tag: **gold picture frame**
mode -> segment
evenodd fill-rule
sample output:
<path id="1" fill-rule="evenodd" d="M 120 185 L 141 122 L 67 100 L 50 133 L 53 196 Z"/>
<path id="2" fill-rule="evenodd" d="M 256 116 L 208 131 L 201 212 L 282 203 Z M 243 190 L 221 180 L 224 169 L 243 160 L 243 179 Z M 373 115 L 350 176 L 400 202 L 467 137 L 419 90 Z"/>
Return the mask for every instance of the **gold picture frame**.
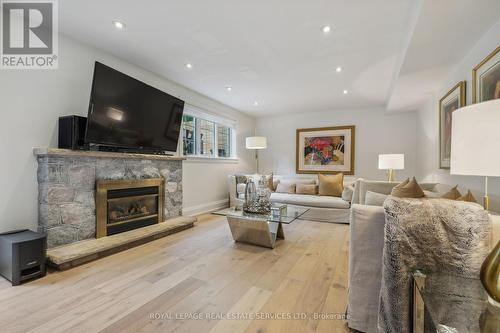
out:
<path id="1" fill-rule="evenodd" d="M 452 114 L 454 111 L 466 105 L 466 81 L 460 81 L 439 100 L 439 169 L 450 169 L 451 145 L 451 136 Z"/>
<path id="2" fill-rule="evenodd" d="M 472 73 L 472 104 L 498 98 L 500 98 L 500 46 L 499 46 L 493 51 L 477 65 L 473 68 Z M 483 99 L 482 94 L 483 92 L 480 86 L 481 82 L 478 78 L 488 72 L 488 76 L 489 76 L 497 79 L 494 93 L 496 97 L 487 99 Z"/>
<path id="3" fill-rule="evenodd" d="M 333 174 L 342 173 L 346 175 L 354 175 L 355 167 L 355 126 L 352 125 L 348 126 L 342 126 L 296 129 L 296 174 Z"/>

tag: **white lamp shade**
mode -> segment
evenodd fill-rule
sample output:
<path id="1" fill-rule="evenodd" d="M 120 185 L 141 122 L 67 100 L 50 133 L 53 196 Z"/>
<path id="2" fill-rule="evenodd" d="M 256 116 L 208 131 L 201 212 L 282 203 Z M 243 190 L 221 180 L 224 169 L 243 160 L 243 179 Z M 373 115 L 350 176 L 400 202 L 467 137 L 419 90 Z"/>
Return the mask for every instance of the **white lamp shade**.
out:
<path id="1" fill-rule="evenodd" d="M 389 169 L 400 170 L 404 169 L 404 154 L 380 154 L 379 156 L 378 167 L 380 169 L 387 170 Z"/>
<path id="2" fill-rule="evenodd" d="M 489 101 L 468 106 L 457 110 L 452 113 L 452 134 L 450 168 L 450 173 L 457 175 L 494 176 L 500 176 L 500 155 L 497 150 L 500 144 L 500 99 Z"/>
<path id="3" fill-rule="evenodd" d="M 253 137 L 247 137 L 246 140 L 246 149 L 266 149 L 267 147 L 267 138 L 265 137 L 259 136 L 255 136 Z"/>

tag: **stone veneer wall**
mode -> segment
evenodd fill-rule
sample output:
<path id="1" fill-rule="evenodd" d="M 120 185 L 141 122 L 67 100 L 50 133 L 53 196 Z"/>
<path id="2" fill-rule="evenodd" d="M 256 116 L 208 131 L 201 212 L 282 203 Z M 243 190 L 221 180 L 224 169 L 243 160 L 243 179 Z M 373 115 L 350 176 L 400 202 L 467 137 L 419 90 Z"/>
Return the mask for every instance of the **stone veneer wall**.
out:
<path id="1" fill-rule="evenodd" d="M 95 238 L 96 219 L 95 214 L 95 185 L 97 180 L 118 179 L 141 179 L 162 177 L 165 179 L 164 212 L 165 219 L 182 215 L 182 160 L 157 160 L 118 158 L 38 155 L 38 171 L 39 207 L 38 230 L 47 234 L 47 244 L 49 248 L 86 239 Z"/>

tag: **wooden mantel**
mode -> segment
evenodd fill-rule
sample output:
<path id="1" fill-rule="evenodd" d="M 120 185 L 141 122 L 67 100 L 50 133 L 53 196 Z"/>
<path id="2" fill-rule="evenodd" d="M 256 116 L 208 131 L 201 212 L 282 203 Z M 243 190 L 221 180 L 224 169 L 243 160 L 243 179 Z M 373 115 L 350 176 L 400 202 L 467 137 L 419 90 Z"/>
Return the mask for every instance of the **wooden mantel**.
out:
<path id="1" fill-rule="evenodd" d="M 148 154 L 127 153 L 100 151 L 72 150 L 68 149 L 48 148 L 34 148 L 33 151 L 34 155 L 38 157 L 48 156 L 75 157 L 83 157 L 106 158 L 116 158 L 131 159 L 154 160 L 160 160 L 181 161 L 186 159 L 185 157 Z"/>

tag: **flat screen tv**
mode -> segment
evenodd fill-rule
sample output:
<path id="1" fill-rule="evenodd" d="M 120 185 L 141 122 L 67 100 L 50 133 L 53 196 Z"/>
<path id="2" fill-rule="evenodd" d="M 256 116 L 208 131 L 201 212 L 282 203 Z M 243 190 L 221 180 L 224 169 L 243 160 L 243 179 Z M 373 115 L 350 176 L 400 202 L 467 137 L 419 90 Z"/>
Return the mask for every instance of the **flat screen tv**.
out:
<path id="1" fill-rule="evenodd" d="M 148 152 L 176 152 L 184 106 L 184 101 L 179 99 L 96 61 L 94 72 L 85 140 L 89 144 L 99 145 Z"/>

